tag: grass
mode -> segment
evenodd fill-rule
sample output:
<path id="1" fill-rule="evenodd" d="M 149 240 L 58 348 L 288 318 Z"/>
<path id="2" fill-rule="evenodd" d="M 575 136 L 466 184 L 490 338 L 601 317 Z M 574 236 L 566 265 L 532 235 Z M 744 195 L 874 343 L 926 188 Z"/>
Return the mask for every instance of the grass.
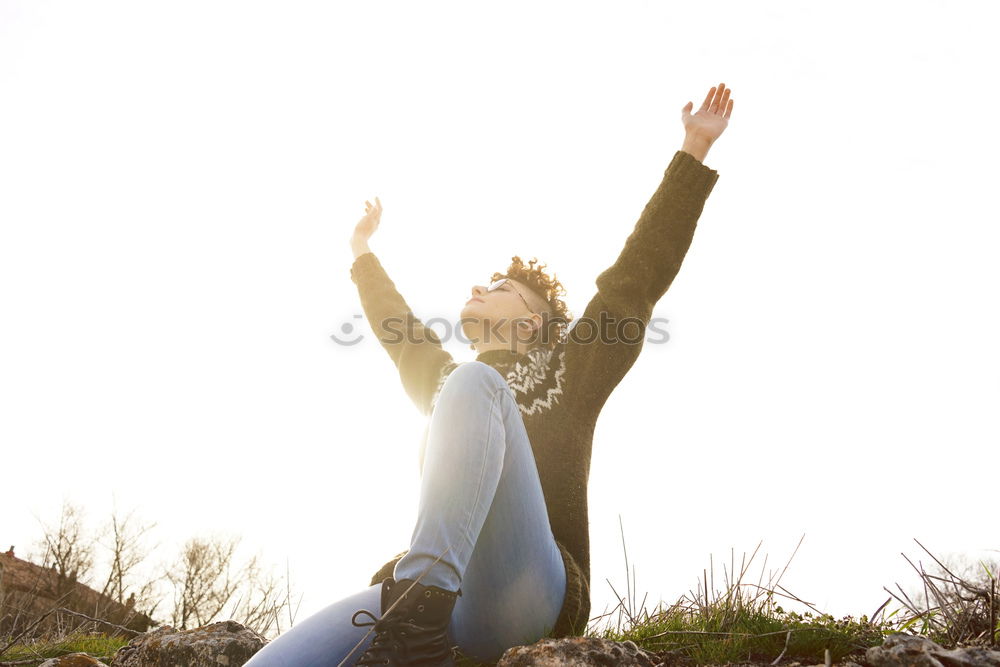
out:
<path id="1" fill-rule="evenodd" d="M 111 658 L 118 649 L 128 643 L 129 638 L 111 637 L 103 633 L 89 633 L 74 631 L 58 637 L 42 636 L 31 641 L 14 645 L 0 655 L 0 665 L 8 665 L 12 663 L 28 666 L 39 664 L 48 659 L 78 652 L 86 653 L 105 662 L 110 662 Z M 9 643 L 0 639 L 0 648 Z"/>
<path id="2" fill-rule="evenodd" d="M 903 632 L 925 636 L 943 647 L 976 646 L 1000 649 L 1000 589 L 997 584 L 997 566 L 983 566 L 989 583 L 974 583 L 954 574 L 931 554 L 946 576 L 935 575 L 916 568 L 924 586 L 926 599 L 938 603 L 933 606 L 915 604 L 900 587 L 901 598 L 885 588 L 890 597 L 869 616 L 834 618 L 780 587 L 780 580 L 766 585 L 743 581 L 757 551 L 746 561 L 745 555 L 737 576 L 734 567 L 724 571 L 725 585 L 721 591 L 714 588 L 714 565 L 710 573 L 703 571 L 698 590 L 665 608 L 662 602 L 651 612 L 634 601 L 634 584 L 628 585 L 623 598 L 608 581 L 620 604 L 608 614 L 592 619 L 599 621 L 617 613 L 617 623 L 589 626 L 584 636 L 631 642 L 655 655 L 665 664 L 698 666 L 748 664 L 829 663 L 850 660 L 863 665 L 866 648 L 881 645 L 888 633 Z M 808 607 L 804 613 L 783 609 L 777 598 L 784 598 Z M 457 667 L 492 667 L 496 663 L 479 663 L 462 656 Z M 886 606 L 894 597 L 902 606 L 886 615 Z"/>
<path id="3" fill-rule="evenodd" d="M 641 647 L 659 655 L 664 662 L 698 665 L 730 664 L 744 662 L 771 662 L 775 659 L 813 663 L 824 662 L 828 650 L 831 661 L 842 661 L 846 656 L 862 654 L 868 647 L 881 644 L 886 634 L 895 628 L 887 621 L 871 622 L 866 615 L 857 620 L 850 616 L 837 620 L 787 592 L 779 585 L 787 564 L 775 583 L 743 583 L 746 574 L 757 553 L 756 549 L 749 562 L 743 561 L 737 577 L 734 566 L 724 572 L 725 586 L 723 591 L 714 590 L 714 564 L 710 574 L 703 571 L 701 584 L 691 596 L 683 595 L 673 604 L 665 608 L 662 602 L 652 614 L 642 609 L 636 611 L 634 603 L 616 594 L 620 601 L 617 627 L 607 627 L 595 636 L 618 641 L 631 640 Z M 812 609 L 802 613 L 784 610 L 775 598 L 781 596 L 804 604 Z"/>
<path id="4" fill-rule="evenodd" d="M 935 600 L 935 606 L 915 604 L 900 587 L 901 598 L 885 589 L 892 596 L 869 616 L 836 618 L 819 611 L 780 586 L 781 574 L 775 583 L 743 582 L 760 545 L 747 563 L 745 555 L 737 576 L 734 567 L 724 568 L 724 590 L 715 590 L 714 565 L 710 564 L 711 572 L 703 571 L 697 590 L 666 607 L 661 601 L 652 612 L 635 603 L 634 583 L 628 583 L 624 598 L 609 584 L 620 602 L 613 611 L 593 619 L 584 636 L 621 641 L 629 640 L 671 665 L 709 666 L 745 663 L 784 664 L 795 661 L 807 664 L 851 660 L 862 663 L 865 649 L 882 644 L 887 633 L 904 632 L 925 636 L 946 648 L 975 645 L 996 648 L 1000 633 L 1000 599 L 996 574 L 983 564 L 989 582 L 975 583 L 955 575 L 935 558 L 944 572 L 933 575 L 918 569 L 927 600 Z M 43 638 L 28 644 L 16 644 L 0 654 L 0 665 L 36 665 L 48 658 L 80 651 L 108 661 L 115 651 L 128 642 L 127 638 L 75 632 L 60 638 Z M 806 612 L 784 610 L 776 598 L 785 598 L 809 607 Z M 460 655 L 457 667 L 492 667 L 496 663 L 479 663 Z M 886 606 L 894 597 L 902 606 L 886 615 Z M 609 618 L 617 612 L 617 622 L 612 624 Z M 8 643 L 0 638 L 0 650 Z"/>

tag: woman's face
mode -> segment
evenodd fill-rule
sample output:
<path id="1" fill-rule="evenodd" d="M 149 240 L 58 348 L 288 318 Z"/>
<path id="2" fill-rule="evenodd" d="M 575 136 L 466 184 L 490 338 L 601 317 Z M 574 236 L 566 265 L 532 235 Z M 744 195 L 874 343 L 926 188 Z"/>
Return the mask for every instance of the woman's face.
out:
<path id="1" fill-rule="evenodd" d="M 528 339 L 532 327 L 542 322 L 541 314 L 547 304 L 524 284 L 509 278 L 506 283 L 492 291 L 487 291 L 487 286 L 477 285 L 472 287 L 470 297 L 461 312 L 462 325 L 467 337 L 478 347 L 510 347 L 510 342 L 516 338 L 524 341 Z"/>

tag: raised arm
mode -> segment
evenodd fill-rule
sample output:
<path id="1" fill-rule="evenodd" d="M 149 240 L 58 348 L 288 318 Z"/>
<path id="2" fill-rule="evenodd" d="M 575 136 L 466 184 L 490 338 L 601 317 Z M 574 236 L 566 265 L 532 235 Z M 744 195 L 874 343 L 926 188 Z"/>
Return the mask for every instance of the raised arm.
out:
<path id="1" fill-rule="evenodd" d="M 601 404 L 633 365 L 640 351 L 654 306 L 667 290 L 677 274 L 689 247 L 705 202 L 718 179 L 718 172 L 705 166 L 702 162 L 709 148 L 725 127 L 733 105 L 728 92 L 721 83 L 717 90 L 714 86 L 697 114 L 690 115 L 691 102 L 681 110 L 686 132 L 684 144 L 674 155 L 659 186 L 645 207 L 617 260 L 596 278 L 597 293 L 589 302 L 582 316 L 573 324 L 566 349 L 568 384 L 587 387 L 586 391 Z"/>
<path id="2" fill-rule="evenodd" d="M 444 350 L 437 335 L 416 318 L 375 255 L 368 246 L 368 239 L 378 226 L 381 213 L 381 204 L 377 197 L 375 207 L 366 201 L 367 211 L 357 226 L 351 240 L 352 251 L 355 259 L 351 267 L 351 278 L 358 288 L 362 308 L 372 330 L 397 367 L 404 389 L 422 414 L 429 415 L 432 408 L 432 401 L 440 376 L 454 362 L 451 354 Z"/>

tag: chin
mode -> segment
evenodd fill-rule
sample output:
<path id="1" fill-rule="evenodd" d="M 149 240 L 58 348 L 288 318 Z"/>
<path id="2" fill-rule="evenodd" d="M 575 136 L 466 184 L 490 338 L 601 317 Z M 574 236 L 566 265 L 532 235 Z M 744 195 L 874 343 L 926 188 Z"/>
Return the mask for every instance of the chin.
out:
<path id="1" fill-rule="evenodd" d="M 472 317 L 481 318 L 482 314 L 476 310 L 476 306 L 482 305 L 477 302 L 466 304 L 461 311 L 461 317 Z"/>

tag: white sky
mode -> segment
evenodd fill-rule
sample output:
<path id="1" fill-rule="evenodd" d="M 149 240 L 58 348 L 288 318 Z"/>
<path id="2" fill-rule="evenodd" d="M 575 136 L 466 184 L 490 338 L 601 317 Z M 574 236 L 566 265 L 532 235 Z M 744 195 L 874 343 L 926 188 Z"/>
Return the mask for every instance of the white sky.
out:
<path id="1" fill-rule="evenodd" d="M 720 173 L 681 272 L 653 314 L 668 319 L 669 343 L 649 346 L 606 405 L 596 430 L 590 489 L 594 616 L 612 608 L 626 581 L 618 517 L 647 607 L 695 589 L 712 556 L 718 588 L 723 564 L 762 547 L 745 581 L 778 573 L 806 535 L 780 585 L 835 616 L 871 614 L 898 582 L 912 590 L 920 580 L 901 555 L 930 563 L 914 537 L 937 555 L 997 556 L 996 497 L 1000 379 L 996 190 L 996 42 L 986 3 L 372 2 L 0 2 L 0 433 L 3 479 L 0 549 L 13 542 L 23 556 L 40 533 L 35 516 L 54 521 L 63 497 L 83 504 L 96 527 L 116 505 L 157 523 L 155 559 L 168 559 L 193 535 L 242 535 L 242 553 L 259 552 L 304 595 L 298 620 L 365 586 L 376 568 L 409 544 L 419 486 L 416 449 L 424 421 L 402 390 L 394 365 L 363 324 L 363 343 L 341 348 L 329 338 L 344 322 L 362 322 L 348 239 L 369 198 L 381 197 L 385 214 L 371 245 L 418 317 L 457 320 L 471 285 L 506 267 L 512 255 L 538 256 L 563 281 L 574 316 L 594 294 L 596 276 L 613 262 L 684 136 L 679 111 L 721 81 L 733 90 L 734 116 L 704 162 Z M 444 344 L 461 361 L 475 354 L 453 337 Z"/>

